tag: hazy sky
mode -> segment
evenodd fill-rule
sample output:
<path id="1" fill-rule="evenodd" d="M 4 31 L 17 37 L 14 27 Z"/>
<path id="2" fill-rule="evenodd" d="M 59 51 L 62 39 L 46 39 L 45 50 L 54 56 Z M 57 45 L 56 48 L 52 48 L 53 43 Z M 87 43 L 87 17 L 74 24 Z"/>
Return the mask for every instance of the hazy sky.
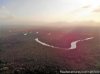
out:
<path id="1" fill-rule="evenodd" d="M 100 22 L 100 0 L 0 0 L 0 23 L 8 22 L 6 23 L 15 22 L 39 22 L 37 21 L 44 22 L 71 22 L 76 21 L 80 22 L 87 21 L 91 21 Z"/>

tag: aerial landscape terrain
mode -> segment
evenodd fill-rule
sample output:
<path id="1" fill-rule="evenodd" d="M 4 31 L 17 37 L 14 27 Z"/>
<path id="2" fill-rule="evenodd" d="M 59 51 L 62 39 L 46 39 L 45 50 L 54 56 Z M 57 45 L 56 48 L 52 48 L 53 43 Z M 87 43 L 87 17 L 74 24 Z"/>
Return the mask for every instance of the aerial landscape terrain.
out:
<path id="1" fill-rule="evenodd" d="M 0 0 L 0 74 L 100 74 L 100 0 Z"/>
<path id="2" fill-rule="evenodd" d="M 3 74 L 12 74 L 10 73 L 18 74 L 22 74 L 41 73 L 52 73 L 59 74 L 61 70 L 62 71 L 83 71 L 100 70 L 100 58 L 99 60 L 100 54 L 100 44 L 100 31 L 99 27 L 66 27 L 60 28 L 40 27 L 34 28 L 34 26 L 32 27 L 18 28 L 21 26 L 16 27 L 12 27 L 2 27 L 2 29 L 0 29 L 0 69 L 0 73 Z"/>

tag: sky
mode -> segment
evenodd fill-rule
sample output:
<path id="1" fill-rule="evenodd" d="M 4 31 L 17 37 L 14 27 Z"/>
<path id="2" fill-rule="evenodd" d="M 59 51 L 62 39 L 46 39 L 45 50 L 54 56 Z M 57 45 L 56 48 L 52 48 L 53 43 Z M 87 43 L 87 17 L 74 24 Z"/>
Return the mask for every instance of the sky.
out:
<path id="1" fill-rule="evenodd" d="M 0 0 L 0 24 L 7 23 L 26 23 L 43 22 L 82 22 L 86 21 L 89 22 L 91 21 L 96 22 L 100 22 L 100 0 Z"/>

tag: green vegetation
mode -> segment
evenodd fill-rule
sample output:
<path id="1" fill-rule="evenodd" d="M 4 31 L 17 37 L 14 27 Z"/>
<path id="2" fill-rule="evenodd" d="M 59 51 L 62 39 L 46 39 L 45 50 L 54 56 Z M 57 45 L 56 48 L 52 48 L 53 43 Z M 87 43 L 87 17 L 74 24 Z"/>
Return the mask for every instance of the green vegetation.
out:
<path id="1" fill-rule="evenodd" d="M 5 29 L 4 34 L 1 34 L 0 39 L 0 74 L 38 74 L 42 73 L 47 74 L 59 74 L 60 70 L 96 70 L 100 70 L 100 50 L 100 32 L 99 28 L 91 27 L 93 28 L 90 27 L 86 28 L 76 28 L 70 31 L 69 32 L 70 28 L 64 28 L 59 31 L 59 29 L 53 30 L 55 29 L 47 29 L 45 30 L 44 28 L 38 29 L 28 29 L 18 31 L 18 28 L 16 32 L 14 29 L 11 33 L 6 30 Z M 77 49 L 68 51 L 59 49 L 51 48 L 44 46 L 43 46 L 35 41 L 34 39 L 37 38 L 37 37 L 43 41 L 52 45 L 66 47 L 68 43 L 68 47 L 70 46 L 70 42 L 74 41 L 72 40 L 84 39 L 90 37 L 94 37 L 94 39 L 88 41 L 80 42 L 77 45 Z M 38 30 L 39 31 L 39 35 L 35 34 Z M 25 36 L 24 33 L 26 33 L 27 31 L 29 34 Z M 48 33 L 51 32 L 51 35 L 48 36 Z M 33 33 L 29 33 L 31 31 Z M 65 44 L 65 45 L 63 44 L 64 42 Z"/>

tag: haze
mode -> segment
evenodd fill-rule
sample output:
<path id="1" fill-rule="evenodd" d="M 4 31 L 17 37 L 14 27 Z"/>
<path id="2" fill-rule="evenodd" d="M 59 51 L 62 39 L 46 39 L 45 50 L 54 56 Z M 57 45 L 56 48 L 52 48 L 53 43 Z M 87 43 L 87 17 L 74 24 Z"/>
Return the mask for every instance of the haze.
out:
<path id="1" fill-rule="evenodd" d="M 92 24 L 92 26 L 98 26 L 100 25 L 96 23 L 100 23 L 99 18 L 100 20 L 100 0 L 0 0 L 0 22 L 1 26 L 3 24 L 24 24 L 22 25 L 26 24 L 30 24 L 35 25 L 36 23 L 41 24 L 48 23 L 61 22 L 71 23 L 71 25 L 75 25 L 76 24 L 72 24 L 75 23 L 77 24 L 78 21 L 78 25 L 91 25 L 91 22 L 95 24 Z M 67 25 L 69 24 L 65 24 L 63 25 Z M 46 25 L 48 24 L 44 24 Z M 87 23 L 89 24 L 86 24 Z"/>

